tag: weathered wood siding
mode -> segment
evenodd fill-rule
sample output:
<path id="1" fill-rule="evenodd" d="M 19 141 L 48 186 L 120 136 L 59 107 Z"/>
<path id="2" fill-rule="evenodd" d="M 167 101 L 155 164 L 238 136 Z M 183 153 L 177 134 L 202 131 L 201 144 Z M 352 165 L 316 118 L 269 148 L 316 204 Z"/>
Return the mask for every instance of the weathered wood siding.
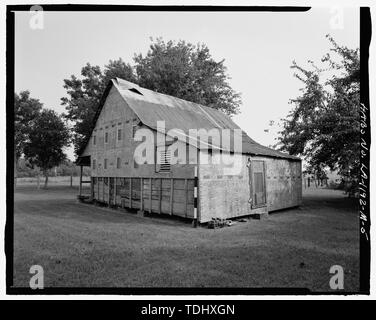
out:
<path id="1" fill-rule="evenodd" d="M 249 202 L 251 195 L 251 187 L 249 179 L 249 173 L 247 165 L 248 155 L 242 155 L 241 157 L 239 173 L 233 174 L 227 174 L 224 165 L 210 163 L 199 166 L 199 218 L 200 222 L 206 222 L 210 220 L 214 217 L 225 218 L 232 218 L 240 216 L 249 215 L 257 212 L 278 210 L 299 205 L 301 202 L 302 189 L 301 170 L 301 162 L 267 157 L 251 157 L 252 160 L 260 160 L 265 161 L 266 169 L 266 186 L 267 208 L 252 208 Z"/>
<path id="2" fill-rule="evenodd" d="M 133 140 L 134 125 L 136 129 L 147 127 L 139 124 L 139 120 L 135 114 L 127 105 L 116 89 L 112 88 L 107 98 L 88 144 L 83 155 L 91 155 L 91 173 L 93 180 L 93 196 L 95 200 L 109 204 L 126 208 L 139 209 L 149 212 L 171 214 L 189 218 L 193 218 L 193 206 L 194 164 L 184 164 L 182 160 L 181 164 L 171 165 L 171 172 L 156 172 L 156 164 L 137 164 L 134 160 L 135 149 L 141 142 Z M 121 129 L 121 139 L 118 139 L 118 129 Z M 108 142 L 105 143 L 106 131 L 108 135 Z M 120 168 L 116 165 L 119 157 L 120 161 Z M 152 131 L 156 143 L 156 132 Z M 105 168 L 105 159 L 107 159 L 107 168 Z M 188 146 L 187 148 L 187 158 L 189 157 Z M 94 145 L 94 135 L 96 141 Z"/>
<path id="3" fill-rule="evenodd" d="M 267 195 L 268 211 L 273 211 L 291 207 L 300 205 L 302 200 L 302 186 L 301 163 L 300 161 L 295 161 L 280 159 L 265 158 L 267 171 L 266 172 L 266 187 Z"/>
<path id="4" fill-rule="evenodd" d="M 139 165 L 135 163 L 134 158 L 135 149 L 143 142 L 134 141 L 133 136 L 134 127 L 137 129 L 143 128 L 148 129 L 144 125 L 140 125 L 139 120 L 135 114 L 128 106 L 114 86 L 110 91 L 107 98 L 88 144 L 82 156 L 91 155 L 91 173 L 93 177 L 149 177 L 172 178 L 194 178 L 194 165 L 186 164 L 178 164 L 171 166 L 171 172 L 156 172 L 155 164 L 145 164 Z M 117 157 L 121 160 L 120 168 L 117 168 Z M 157 143 L 156 132 L 152 130 L 155 142 Z M 118 130 L 121 129 L 121 140 L 118 139 Z M 109 141 L 105 144 L 105 138 L 107 132 Z M 107 169 L 104 168 L 105 159 L 107 159 Z M 96 144 L 92 143 L 95 135 Z M 96 164 L 94 169 L 93 165 L 94 160 Z M 187 158 L 190 153 L 187 152 Z"/>
<path id="5" fill-rule="evenodd" d="M 201 223 L 209 221 L 214 217 L 225 218 L 231 218 L 239 216 L 249 215 L 251 213 L 249 203 L 248 204 L 249 195 L 248 170 L 246 166 L 246 156 L 241 156 L 240 171 L 235 175 L 226 174 L 226 170 L 224 166 L 219 164 L 210 164 L 211 160 L 209 156 L 209 164 L 200 164 L 199 169 L 199 211 L 198 215 Z M 200 158 L 202 158 L 202 152 L 200 152 Z"/>
<path id="6" fill-rule="evenodd" d="M 194 188 L 194 180 L 190 179 L 154 178 L 115 177 L 111 178 L 93 177 L 93 195 L 95 200 L 108 204 L 124 208 L 139 209 L 147 212 L 168 214 L 193 219 Z"/>

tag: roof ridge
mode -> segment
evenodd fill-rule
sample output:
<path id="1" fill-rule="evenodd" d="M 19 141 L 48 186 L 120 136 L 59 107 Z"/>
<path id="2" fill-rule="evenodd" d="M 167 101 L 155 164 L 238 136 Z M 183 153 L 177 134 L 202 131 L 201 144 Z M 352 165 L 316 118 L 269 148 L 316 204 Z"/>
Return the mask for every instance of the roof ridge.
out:
<path id="1" fill-rule="evenodd" d="M 215 112 L 219 112 L 227 117 L 228 117 L 231 119 L 228 115 L 218 109 L 211 107 L 192 101 L 178 97 L 167 94 L 162 92 L 156 91 L 146 88 L 127 80 L 121 79 L 123 78 L 116 77 L 117 83 L 118 81 L 119 80 L 129 83 L 143 90 L 146 90 L 151 92 L 154 94 L 162 95 L 176 100 L 180 100 L 184 102 L 188 102 L 192 104 L 194 104 L 200 107 L 202 107 L 206 109 L 215 110 Z"/>

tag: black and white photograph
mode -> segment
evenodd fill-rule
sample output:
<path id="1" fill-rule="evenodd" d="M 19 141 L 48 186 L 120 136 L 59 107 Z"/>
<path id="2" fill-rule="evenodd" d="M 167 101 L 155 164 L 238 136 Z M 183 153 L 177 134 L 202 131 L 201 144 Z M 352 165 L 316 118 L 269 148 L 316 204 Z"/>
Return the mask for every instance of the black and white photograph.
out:
<path id="1" fill-rule="evenodd" d="M 368 7 L 312 6 L 271 7 L 233 6 L 161 6 L 65 4 L 27 4 L 7 5 L 6 54 L 6 108 L 7 206 L 5 240 L 7 294 L 38 295 L 78 294 L 151 295 L 370 295 L 370 118 L 368 62 L 371 37 L 371 15 Z M 190 305 L 183 310 L 187 315 L 234 314 L 232 305 L 208 307 Z M 146 305 L 141 314 L 172 316 L 175 311 Z"/>

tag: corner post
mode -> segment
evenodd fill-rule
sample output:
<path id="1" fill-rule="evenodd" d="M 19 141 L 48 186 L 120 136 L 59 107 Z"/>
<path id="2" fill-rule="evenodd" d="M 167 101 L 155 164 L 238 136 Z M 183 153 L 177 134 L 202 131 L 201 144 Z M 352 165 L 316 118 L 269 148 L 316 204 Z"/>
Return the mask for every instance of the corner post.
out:
<path id="1" fill-rule="evenodd" d="M 197 191 L 198 183 L 198 168 L 196 165 L 194 168 L 194 218 L 192 223 L 193 227 L 195 227 L 196 228 L 198 224 L 197 213 L 197 206 L 198 200 L 197 202 L 198 195 Z"/>
<path id="2" fill-rule="evenodd" d="M 83 171 L 83 167 L 81 164 L 80 169 L 80 173 L 79 188 L 79 195 L 81 198 L 82 194 L 82 177 Z"/>
<path id="3" fill-rule="evenodd" d="M 90 181 L 90 201 L 93 201 L 94 199 L 94 177 L 91 176 Z"/>

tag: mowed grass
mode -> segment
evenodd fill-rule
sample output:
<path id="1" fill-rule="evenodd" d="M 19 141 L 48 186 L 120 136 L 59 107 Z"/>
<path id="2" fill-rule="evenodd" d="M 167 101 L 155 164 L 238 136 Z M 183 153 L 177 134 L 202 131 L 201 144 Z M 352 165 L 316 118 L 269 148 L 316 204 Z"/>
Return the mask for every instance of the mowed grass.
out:
<path id="1" fill-rule="evenodd" d="M 303 205 L 299 208 L 281 211 L 270 215 L 268 219 L 239 222 L 230 227 L 213 230 L 202 227 L 192 228 L 190 224 L 174 219 L 141 217 L 128 212 L 79 203 L 76 199 L 77 189 L 66 187 L 52 186 L 47 190 L 36 190 L 35 186 L 19 186 L 15 193 L 14 216 L 14 287 L 28 287 L 30 278 L 29 267 L 36 264 L 43 266 L 45 287 L 257 287 L 309 288 L 314 291 L 329 291 L 330 269 L 331 265 L 341 265 L 345 271 L 345 291 L 359 291 L 359 231 L 356 201 L 347 198 L 339 191 L 312 188 L 305 193 Z"/>

